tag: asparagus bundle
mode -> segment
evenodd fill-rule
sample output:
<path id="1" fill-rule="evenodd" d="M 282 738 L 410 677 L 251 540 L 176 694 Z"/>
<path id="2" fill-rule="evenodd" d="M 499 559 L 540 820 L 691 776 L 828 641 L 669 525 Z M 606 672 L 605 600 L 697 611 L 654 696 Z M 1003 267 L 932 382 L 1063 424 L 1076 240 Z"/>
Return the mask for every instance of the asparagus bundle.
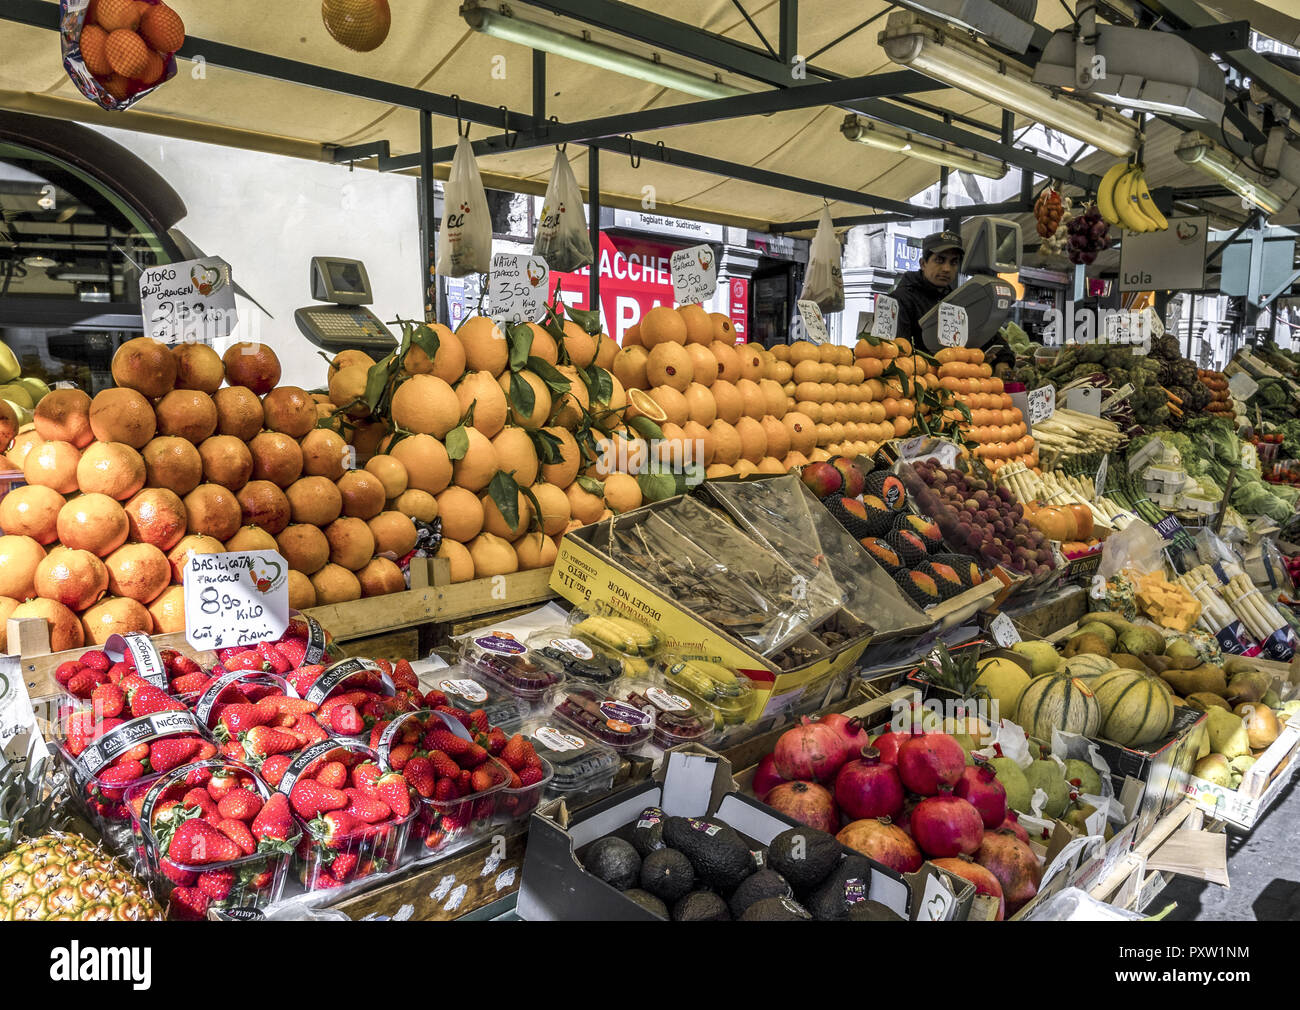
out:
<path id="1" fill-rule="evenodd" d="M 1021 465 L 1012 464 L 999 470 L 996 476 L 997 483 L 1004 484 L 1022 504 L 1037 501 L 1045 505 L 1086 504 L 1093 513 L 1094 525 L 1108 530 L 1123 529 L 1136 517 L 1105 497 L 1098 497 L 1094 480 L 1086 476 L 1070 476 L 1059 470 L 1037 473 Z"/>
<path id="2" fill-rule="evenodd" d="M 1261 642 L 1265 642 L 1275 633 L 1286 628 L 1288 624 L 1275 607 L 1253 584 L 1245 575 L 1235 576 L 1225 585 L 1219 591 L 1232 605 L 1249 631 Z"/>
<path id="3" fill-rule="evenodd" d="M 1213 635 L 1237 621 L 1237 616 L 1215 590 L 1218 583 L 1217 575 L 1207 566 L 1201 566 L 1179 577 L 1175 580 L 1185 588 L 1201 603 L 1202 612 L 1197 624 Z"/>
<path id="4" fill-rule="evenodd" d="M 1051 464 L 1056 463 L 1061 457 L 1108 452 L 1123 444 L 1127 437 L 1116 423 L 1084 413 L 1067 409 L 1057 409 L 1052 417 L 1033 425 L 1033 436 L 1041 451 L 1047 454 Z"/>

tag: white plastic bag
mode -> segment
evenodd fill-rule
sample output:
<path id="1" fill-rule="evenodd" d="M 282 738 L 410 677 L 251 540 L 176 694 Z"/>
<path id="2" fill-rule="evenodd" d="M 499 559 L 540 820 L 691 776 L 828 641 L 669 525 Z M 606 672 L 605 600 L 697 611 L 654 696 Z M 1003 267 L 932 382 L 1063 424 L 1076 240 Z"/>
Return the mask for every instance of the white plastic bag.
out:
<path id="1" fill-rule="evenodd" d="M 583 198 L 569 161 L 563 152 L 557 151 L 538 226 L 533 255 L 544 258 L 553 271 L 572 272 L 595 261 L 583 208 Z"/>
<path id="2" fill-rule="evenodd" d="M 490 214 L 483 185 L 470 142 L 464 137 L 459 137 L 449 180 L 444 188 L 444 214 L 438 237 L 437 273 L 454 278 L 491 271 L 492 233 Z"/>
<path id="3" fill-rule="evenodd" d="M 828 207 L 823 207 L 817 231 L 811 243 L 810 260 L 800 300 L 810 300 L 816 302 L 824 314 L 843 311 L 845 304 L 841 260 L 841 248 Z"/>

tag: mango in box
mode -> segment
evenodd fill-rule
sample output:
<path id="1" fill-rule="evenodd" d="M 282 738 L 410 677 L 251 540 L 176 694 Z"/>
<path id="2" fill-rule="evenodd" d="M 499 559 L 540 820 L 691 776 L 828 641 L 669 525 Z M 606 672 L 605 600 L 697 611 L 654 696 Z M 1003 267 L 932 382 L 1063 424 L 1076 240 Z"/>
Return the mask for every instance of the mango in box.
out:
<path id="1" fill-rule="evenodd" d="M 1161 573 L 1152 572 L 1140 575 L 1137 580 L 1136 599 L 1139 609 L 1155 622 L 1165 627 L 1182 632 L 1187 632 L 1193 627 L 1201 615 L 1201 605 L 1184 586 L 1168 582 Z"/>

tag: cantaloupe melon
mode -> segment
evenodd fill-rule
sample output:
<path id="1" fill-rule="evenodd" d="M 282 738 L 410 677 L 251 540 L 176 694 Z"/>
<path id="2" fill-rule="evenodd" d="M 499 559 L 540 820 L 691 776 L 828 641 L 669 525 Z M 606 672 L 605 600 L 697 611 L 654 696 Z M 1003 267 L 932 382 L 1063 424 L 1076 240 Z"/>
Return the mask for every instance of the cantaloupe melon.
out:
<path id="1" fill-rule="evenodd" d="M 1101 736 L 1125 746 L 1137 746 L 1157 741 L 1168 733 L 1172 725 L 1174 712 L 1170 695 L 1150 676 L 1136 671 L 1121 669 L 1098 677 L 1092 684 L 1102 716 L 1099 732 Z"/>
<path id="2" fill-rule="evenodd" d="M 1117 664 L 1106 658 L 1095 654 L 1081 654 L 1073 657 L 1061 664 L 1058 668 L 1057 673 L 1064 673 L 1082 680 L 1087 684 L 1091 685 L 1097 678 L 1118 668 Z"/>
<path id="3" fill-rule="evenodd" d="M 1096 735 L 1101 725 L 1101 709 L 1094 694 L 1083 681 L 1065 672 L 1033 678 L 1018 696 L 1016 721 L 1028 735 L 1043 741 L 1050 741 L 1053 729 L 1090 736 Z"/>

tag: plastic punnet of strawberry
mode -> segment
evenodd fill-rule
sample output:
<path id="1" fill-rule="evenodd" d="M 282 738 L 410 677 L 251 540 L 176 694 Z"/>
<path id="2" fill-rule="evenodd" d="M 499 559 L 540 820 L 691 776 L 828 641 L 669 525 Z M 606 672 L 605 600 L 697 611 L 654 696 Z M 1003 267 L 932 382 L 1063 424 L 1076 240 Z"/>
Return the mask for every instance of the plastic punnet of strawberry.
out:
<path id="1" fill-rule="evenodd" d="M 247 768 L 218 758 L 184 766 L 133 784 L 125 795 L 140 860 L 155 885 L 170 897 L 170 914 L 173 919 L 202 919 L 210 908 L 261 908 L 280 898 L 286 878 L 289 862 L 301 832 L 284 795 L 276 792 Z"/>
<path id="2" fill-rule="evenodd" d="M 290 765 L 280 781 L 279 790 L 287 795 L 294 815 L 305 830 L 297 849 L 298 876 L 308 890 L 336 887 L 367 876 L 397 869 L 403 861 L 409 829 L 416 812 L 409 785 L 399 773 L 380 769 L 377 752 L 354 740 L 326 740 L 305 749 Z"/>
<path id="3" fill-rule="evenodd" d="M 224 758 L 242 763 L 263 773 L 273 787 L 291 758 L 305 747 L 330 737 L 315 717 L 318 705 L 300 698 L 284 678 L 273 674 L 236 672 L 214 679 L 208 689 L 193 702 L 196 716 L 210 729 Z M 283 761 L 270 761 L 275 756 L 283 756 Z"/>
<path id="4" fill-rule="evenodd" d="M 118 685 L 125 676 L 139 673 L 134 654 L 128 650 L 117 652 L 105 648 L 86 650 L 77 659 L 64 661 L 56 668 L 55 679 L 65 693 L 60 711 L 66 712 L 93 698 L 96 690 L 108 685 Z M 144 678 L 167 693 L 178 696 L 184 692 L 176 690 L 177 680 L 196 674 L 203 674 L 202 668 L 195 659 L 173 649 L 154 650 L 146 638 L 144 647 L 150 652 L 154 676 Z"/>

